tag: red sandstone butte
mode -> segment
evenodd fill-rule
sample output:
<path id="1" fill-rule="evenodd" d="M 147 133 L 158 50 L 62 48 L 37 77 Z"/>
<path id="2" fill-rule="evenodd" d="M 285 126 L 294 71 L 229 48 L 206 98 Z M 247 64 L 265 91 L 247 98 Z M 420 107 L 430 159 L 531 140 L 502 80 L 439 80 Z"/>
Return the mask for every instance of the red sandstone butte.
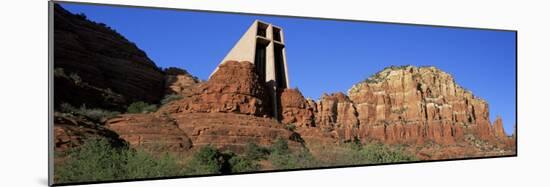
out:
<path id="1" fill-rule="evenodd" d="M 269 115 L 267 97 L 264 84 L 255 73 L 254 65 L 249 62 L 228 61 L 220 65 L 216 73 L 212 75 L 208 81 L 193 87 L 188 96 L 183 99 L 170 103 L 166 106 L 159 109 L 160 113 L 208 113 L 219 112 L 245 114 L 259 116 Z"/>

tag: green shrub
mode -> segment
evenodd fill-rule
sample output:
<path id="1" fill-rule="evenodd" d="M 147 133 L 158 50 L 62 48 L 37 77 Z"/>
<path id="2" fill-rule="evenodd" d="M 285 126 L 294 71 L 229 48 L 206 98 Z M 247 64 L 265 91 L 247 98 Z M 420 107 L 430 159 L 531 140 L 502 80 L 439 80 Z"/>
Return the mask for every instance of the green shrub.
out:
<path id="1" fill-rule="evenodd" d="M 289 154 L 290 152 L 288 145 L 288 142 L 284 139 L 280 137 L 278 137 L 274 143 L 272 145 L 270 149 L 271 154 L 278 154 L 280 155 Z"/>
<path id="2" fill-rule="evenodd" d="M 192 158 L 186 165 L 185 173 L 188 174 L 193 175 L 216 174 L 220 174 L 223 166 L 225 162 L 224 158 L 221 152 L 209 145 L 200 148 L 198 152 L 194 154 Z"/>
<path id="3" fill-rule="evenodd" d="M 294 131 L 296 129 L 296 125 L 294 124 L 287 124 L 285 127 L 285 129 L 292 131 Z"/>
<path id="4" fill-rule="evenodd" d="M 305 168 L 316 167 L 318 164 L 315 158 L 311 155 L 307 149 L 301 149 L 294 153 L 292 153 L 288 146 L 288 142 L 284 139 L 279 137 L 270 148 L 271 153 L 268 158 L 276 169 L 290 169 Z"/>
<path id="5" fill-rule="evenodd" d="M 146 113 L 153 112 L 157 110 L 157 106 L 153 104 L 149 104 L 141 101 L 137 102 L 135 102 L 129 105 L 127 109 L 127 112 L 130 113 Z"/>
<path id="6" fill-rule="evenodd" d="M 80 108 L 76 108 L 71 105 L 68 103 L 61 103 L 60 108 L 61 112 L 70 113 L 81 115 L 86 117 L 92 121 L 101 123 L 103 121 L 111 118 L 120 114 L 119 112 L 114 111 L 110 111 L 97 108 L 93 108 L 91 109 L 87 108 L 85 104 L 83 104 Z"/>
<path id="7" fill-rule="evenodd" d="M 266 159 L 269 154 L 269 149 L 264 147 L 262 147 L 254 143 L 248 143 L 245 149 L 244 154 L 245 157 L 252 160 L 257 160 Z"/>
<path id="8" fill-rule="evenodd" d="M 418 159 L 414 155 L 407 153 L 403 150 L 399 148 L 395 148 L 393 149 L 383 144 L 379 143 L 372 143 L 374 144 L 369 144 L 365 146 L 361 150 L 361 155 L 369 164 L 388 163 L 404 162 L 411 161 L 415 161 Z"/>
<path id="9" fill-rule="evenodd" d="M 134 152 L 130 152 L 127 158 L 126 171 L 127 178 L 141 178 L 162 177 L 166 177 L 183 175 L 183 170 L 174 157 L 168 154 L 165 154 L 158 158 L 153 157 L 149 154 L 143 151 L 136 151 Z"/>
<path id="10" fill-rule="evenodd" d="M 180 96 L 182 95 L 175 94 L 171 94 L 169 95 L 165 95 L 163 99 L 161 100 L 161 104 L 163 105 L 168 103 L 172 101 L 178 100 L 184 97 Z"/>
<path id="11" fill-rule="evenodd" d="M 256 145 L 257 144 L 250 143 L 247 147 L 247 149 L 243 155 L 237 155 L 230 151 L 221 152 L 217 149 L 209 145 L 202 147 L 198 152 L 194 154 L 192 158 L 186 165 L 185 173 L 191 175 L 217 174 L 228 173 L 233 173 L 257 171 L 261 168 L 257 161 L 263 157 L 266 158 L 265 153 L 267 149 Z"/>
<path id="12" fill-rule="evenodd" d="M 244 157 L 234 155 L 232 156 L 231 156 L 228 162 L 229 162 L 231 173 L 248 172 L 257 171 L 260 169 L 260 165 L 254 160 Z"/>
<path id="13" fill-rule="evenodd" d="M 317 167 L 319 164 L 315 158 L 311 154 L 307 149 L 302 149 L 304 150 L 300 150 L 295 153 L 291 153 L 289 152 L 281 154 L 282 153 L 272 153 L 268 158 L 271 162 L 275 169 L 291 169 L 308 168 Z"/>
<path id="14" fill-rule="evenodd" d="M 89 139 L 84 144 L 79 147 L 69 150 L 67 154 L 67 160 L 55 167 L 55 179 L 57 183 L 78 182 L 87 182 L 111 180 L 132 179 L 140 178 L 163 177 L 182 175 L 182 171 L 175 160 L 171 157 L 165 156 L 158 159 L 142 151 L 136 151 L 126 147 L 113 147 L 106 139 Z"/>

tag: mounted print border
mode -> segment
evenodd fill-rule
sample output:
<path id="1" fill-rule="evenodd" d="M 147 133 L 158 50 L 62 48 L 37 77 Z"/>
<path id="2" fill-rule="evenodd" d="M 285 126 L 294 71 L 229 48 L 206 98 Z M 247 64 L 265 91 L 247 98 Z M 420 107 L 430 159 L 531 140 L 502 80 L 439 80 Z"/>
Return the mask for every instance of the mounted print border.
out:
<path id="1" fill-rule="evenodd" d="M 287 171 L 490 158 L 517 157 L 517 31 L 511 30 L 304 17 L 104 4 L 50 1 L 49 9 L 49 184 L 55 186 Z"/>

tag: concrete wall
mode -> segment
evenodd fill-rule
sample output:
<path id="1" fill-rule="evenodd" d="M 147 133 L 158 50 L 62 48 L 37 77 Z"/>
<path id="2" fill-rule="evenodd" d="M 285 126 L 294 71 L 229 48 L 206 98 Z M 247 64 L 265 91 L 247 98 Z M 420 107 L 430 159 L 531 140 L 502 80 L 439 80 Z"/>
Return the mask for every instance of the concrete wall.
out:
<path id="1" fill-rule="evenodd" d="M 256 46 L 259 40 L 267 42 L 269 43 L 266 47 L 265 72 L 265 82 L 269 85 L 271 94 L 273 99 L 273 109 L 274 113 L 273 116 L 278 117 L 278 110 L 279 100 L 277 96 L 277 92 L 284 88 L 277 88 L 277 81 L 285 81 L 286 88 L 290 87 L 286 59 L 286 51 L 284 45 L 284 34 L 283 29 L 268 23 L 255 20 L 234 46 L 220 63 L 220 65 L 227 61 L 247 61 L 255 64 Z M 284 80 L 277 80 L 275 58 L 275 45 L 282 45 L 282 60 L 284 72 Z M 258 25 L 263 24 L 267 25 L 266 36 L 258 36 Z M 274 41 L 273 30 L 274 26 L 279 29 L 280 41 Z M 211 76 L 219 69 L 217 67 L 210 76 Z"/>

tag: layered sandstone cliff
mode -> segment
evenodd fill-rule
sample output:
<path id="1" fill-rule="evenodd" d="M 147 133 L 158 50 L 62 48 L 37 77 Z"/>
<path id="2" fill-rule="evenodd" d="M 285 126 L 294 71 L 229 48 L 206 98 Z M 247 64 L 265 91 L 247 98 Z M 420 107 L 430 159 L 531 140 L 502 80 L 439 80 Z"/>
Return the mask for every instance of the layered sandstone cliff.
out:
<path id="1" fill-rule="evenodd" d="M 389 144 L 422 145 L 432 143 L 443 145 L 456 145 L 469 146 L 470 144 L 481 145 L 478 141 L 490 142 L 491 145 L 502 145 L 508 148 L 515 140 L 507 136 L 503 128 L 502 121 L 499 117 L 491 126 L 487 102 L 475 96 L 469 91 L 457 85 L 452 76 L 434 67 L 425 67 L 403 66 L 386 68 L 361 83 L 354 85 L 348 92 L 348 96 L 342 93 L 326 94 L 321 97 L 319 101 L 306 100 L 299 91 L 292 89 L 285 89 L 281 95 L 283 115 L 280 122 L 287 124 L 295 124 L 304 139 L 313 141 L 332 142 L 343 142 L 356 140 L 367 141 L 374 140 Z"/>
<path id="2" fill-rule="evenodd" d="M 463 140 L 464 133 L 473 134 L 480 139 L 489 141 L 494 139 L 495 135 L 489 120 L 488 104 L 483 100 L 474 96 L 471 92 L 457 85 L 452 76 L 434 67 L 425 67 L 404 66 L 387 68 L 364 81 L 352 87 L 348 92 L 350 98 L 356 105 L 359 120 L 361 124 L 361 137 L 367 137 L 394 143 L 404 143 L 432 141 L 443 144 L 453 144 L 458 140 Z"/>

